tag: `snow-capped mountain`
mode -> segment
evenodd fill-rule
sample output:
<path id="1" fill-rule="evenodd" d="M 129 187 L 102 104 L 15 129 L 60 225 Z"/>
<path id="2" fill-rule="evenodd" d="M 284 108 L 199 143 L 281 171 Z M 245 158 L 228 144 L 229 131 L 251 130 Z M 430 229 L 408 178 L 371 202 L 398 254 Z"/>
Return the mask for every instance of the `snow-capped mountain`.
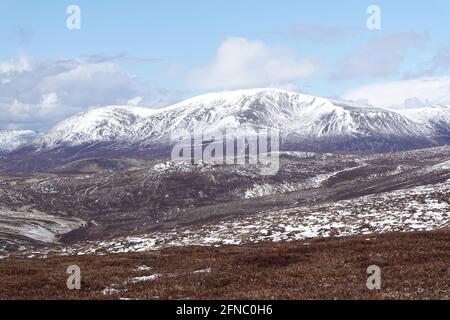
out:
<path id="1" fill-rule="evenodd" d="M 317 97 L 279 90 L 265 89 L 255 89 L 209 94 L 193 98 L 163 110 L 139 122 L 136 127 L 137 136 L 140 143 L 145 145 L 169 140 L 171 135 L 183 130 L 191 132 L 195 129 L 205 132 L 226 129 L 233 132 L 235 136 L 254 133 L 260 128 L 278 128 L 286 140 L 324 139 L 349 137 L 353 138 L 378 136 L 395 137 L 415 137 L 429 134 L 429 130 L 396 112 L 372 108 L 361 108 L 353 105 Z"/>
<path id="2" fill-rule="evenodd" d="M 34 131 L 24 130 L 0 130 L 0 155 L 8 153 L 31 141 L 38 136 L 38 133 Z"/>
<path id="3" fill-rule="evenodd" d="M 157 110 L 123 106 L 108 107 L 92 110 L 72 117 L 60 123 L 48 132 L 32 142 L 31 146 L 34 151 L 47 151 L 57 147 L 90 146 L 101 143 L 103 148 L 131 151 L 153 149 L 161 145 L 170 146 L 177 134 L 196 131 L 205 133 L 225 130 L 235 136 L 253 135 L 261 128 L 279 128 L 282 138 L 282 147 L 286 150 L 313 151 L 386 151 L 412 149 L 442 144 L 442 139 L 438 141 L 433 138 L 445 136 L 445 143 L 449 143 L 448 123 L 449 115 L 447 106 L 417 111 L 380 109 L 343 102 L 275 89 L 251 89 L 208 94 L 192 98 L 172 106 Z"/>
<path id="4" fill-rule="evenodd" d="M 450 135 L 450 106 L 433 106 L 429 107 L 417 108 L 401 110 L 400 113 L 409 118 L 415 122 L 424 126 L 439 135 Z"/>
<path id="5" fill-rule="evenodd" d="M 139 121 L 155 113 L 153 109 L 125 106 L 109 106 L 102 108 L 96 109 L 76 115 L 61 122 L 33 143 L 41 149 L 50 149 L 59 146 L 75 146 L 98 143 L 100 142 L 125 141 L 133 138 L 133 126 Z"/>

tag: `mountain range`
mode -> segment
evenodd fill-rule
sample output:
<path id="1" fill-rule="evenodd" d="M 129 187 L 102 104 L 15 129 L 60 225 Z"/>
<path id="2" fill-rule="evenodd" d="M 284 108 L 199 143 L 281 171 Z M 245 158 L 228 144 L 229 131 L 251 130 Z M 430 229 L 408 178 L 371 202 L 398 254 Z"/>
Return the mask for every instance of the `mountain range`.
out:
<path id="1" fill-rule="evenodd" d="M 71 160 L 89 156 L 131 154 L 145 156 L 152 154 L 168 154 L 167 150 L 173 145 L 173 138 L 177 133 L 197 131 L 208 132 L 227 130 L 237 137 L 252 135 L 262 128 L 276 128 L 280 130 L 282 140 L 281 149 L 291 151 L 342 152 L 348 151 L 369 152 L 385 152 L 416 149 L 444 145 L 450 143 L 450 106 L 436 106 L 412 109 L 382 109 L 292 92 L 273 89 L 251 89 L 207 94 L 192 98 L 172 106 L 157 110 L 145 108 L 125 106 L 112 106 L 96 109 L 76 115 L 61 122 L 47 132 L 40 134 L 28 131 L 0 131 L 0 152 L 16 159 L 25 155 L 49 155 L 56 152 L 63 154 Z"/>

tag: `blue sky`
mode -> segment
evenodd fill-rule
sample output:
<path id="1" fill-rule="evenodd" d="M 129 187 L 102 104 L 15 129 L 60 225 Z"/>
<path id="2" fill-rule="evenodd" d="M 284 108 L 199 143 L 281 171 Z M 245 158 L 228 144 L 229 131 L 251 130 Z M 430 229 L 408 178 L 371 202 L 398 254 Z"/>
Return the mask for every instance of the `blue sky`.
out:
<path id="1" fill-rule="evenodd" d="M 249 87 L 280 87 L 316 95 L 357 100 L 367 100 L 372 104 L 400 104 L 404 99 L 415 98 L 448 103 L 446 92 L 436 95 L 436 88 L 445 91 L 449 84 L 450 56 L 450 2 L 442 0 L 414 1 L 349 0 L 342 2 L 329 0 L 241 1 L 181 1 L 107 0 L 50 1 L 0 0 L 0 110 L 0 127 L 45 129 L 66 116 L 104 104 L 130 103 L 152 107 L 159 107 L 181 99 L 206 92 Z M 373 4 L 381 8 L 381 30 L 369 30 L 366 25 L 368 6 Z M 81 30 L 68 30 L 66 8 L 73 4 L 81 8 Z M 426 78 L 438 83 L 426 91 L 416 90 Z M 392 92 L 396 99 L 380 99 L 384 92 Z M 417 97 L 404 91 L 420 91 Z"/>

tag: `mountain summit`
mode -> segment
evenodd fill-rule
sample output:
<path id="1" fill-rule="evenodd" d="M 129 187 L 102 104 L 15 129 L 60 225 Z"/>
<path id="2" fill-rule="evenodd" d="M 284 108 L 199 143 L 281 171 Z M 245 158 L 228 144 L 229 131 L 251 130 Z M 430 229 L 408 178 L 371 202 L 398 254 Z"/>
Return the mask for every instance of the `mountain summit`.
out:
<path id="1" fill-rule="evenodd" d="M 347 103 L 287 91 L 271 89 L 253 89 L 209 94 L 196 97 L 167 108 L 137 123 L 135 140 L 142 145 L 150 145 L 156 142 L 169 142 L 173 133 L 182 130 L 191 132 L 194 128 L 203 131 L 223 130 L 228 129 L 236 136 L 254 133 L 258 128 L 279 128 L 285 143 L 306 145 L 315 141 L 367 139 L 376 137 L 389 139 L 420 138 L 433 135 L 432 130 L 428 127 L 423 126 L 396 112 L 387 110 L 357 106 Z"/>

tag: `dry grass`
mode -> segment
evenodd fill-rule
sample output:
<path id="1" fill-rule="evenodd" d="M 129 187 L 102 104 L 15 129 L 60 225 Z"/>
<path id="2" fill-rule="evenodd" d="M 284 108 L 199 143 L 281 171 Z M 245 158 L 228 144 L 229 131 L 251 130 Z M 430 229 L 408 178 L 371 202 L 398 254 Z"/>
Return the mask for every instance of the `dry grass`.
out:
<path id="1" fill-rule="evenodd" d="M 378 235 L 338 239 L 316 240 L 310 242 L 272 243 L 214 248 L 176 248 L 163 250 L 159 252 L 61 257 L 49 257 L 45 259 L 12 257 L 0 261 L 0 299 L 116 299 L 120 298 L 141 299 L 449 299 L 450 230 L 434 232 Z M 75 264 L 81 267 L 82 273 L 82 291 L 69 291 L 66 286 L 66 267 Z M 366 287 L 367 267 L 374 264 L 381 267 L 383 288 L 379 291 L 369 291 Z M 162 274 L 158 280 L 130 283 L 130 278 L 152 274 Z M 114 288 L 120 291 L 108 295 L 101 293 L 106 288 Z M 136 271 L 137 266 L 148 265 L 152 270 Z M 193 271 L 211 268 L 211 272 L 197 273 Z"/>

